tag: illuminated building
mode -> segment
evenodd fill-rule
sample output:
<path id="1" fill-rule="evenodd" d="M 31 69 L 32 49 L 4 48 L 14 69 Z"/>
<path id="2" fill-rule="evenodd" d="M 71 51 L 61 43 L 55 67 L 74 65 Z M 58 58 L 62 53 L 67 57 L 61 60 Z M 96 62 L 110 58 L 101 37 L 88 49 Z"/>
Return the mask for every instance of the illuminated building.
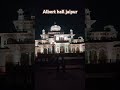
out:
<path id="1" fill-rule="evenodd" d="M 16 30 L 15 32 L 7 33 L 0 33 L 0 71 L 6 72 L 5 71 L 5 65 L 11 63 L 15 65 L 17 64 L 22 65 L 26 64 L 31 65 L 34 60 L 34 44 L 35 36 L 34 32 L 35 34 L 34 21 L 35 17 L 33 16 L 32 15 L 30 19 L 25 19 L 24 15 L 24 11 L 21 9 L 19 9 L 18 12 L 18 20 L 13 21 L 14 25 L 14 26 Z"/>
<path id="2" fill-rule="evenodd" d="M 50 32 L 49 30 L 46 34 L 46 31 L 44 29 L 42 30 L 41 39 L 39 40 L 35 40 L 35 53 L 37 57 L 37 53 L 46 54 L 61 53 L 83 53 L 85 49 L 85 47 L 84 40 L 82 36 L 80 36 L 76 39 L 74 39 L 75 34 L 74 34 L 72 29 L 70 29 L 70 33 L 66 34 L 62 31 L 60 26 L 55 24 L 56 25 L 54 25 L 50 27 Z"/>
<path id="3" fill-rule="evenodd" d="M 86 26 L 85 31 L 85 43 L 86 41 L 85 45 L 86 49 L 85 51 L 86 55 L 85 59 L 86 57 L 86 63 L 113 63 L 120 62 L 120 40 L 118 38 L 118 33 L 119 33 L 115 28 L 113 25 L 108 25 L 103 27 L 105 28 L 103 30 L 99 30 L 99 27 L 96 31 L 95 29 L 91 27 L 96 21 L 97 20 L 91 20 L 90 13 L 89 9 L 86 9 L 85 12 L 85 22 Z"/>

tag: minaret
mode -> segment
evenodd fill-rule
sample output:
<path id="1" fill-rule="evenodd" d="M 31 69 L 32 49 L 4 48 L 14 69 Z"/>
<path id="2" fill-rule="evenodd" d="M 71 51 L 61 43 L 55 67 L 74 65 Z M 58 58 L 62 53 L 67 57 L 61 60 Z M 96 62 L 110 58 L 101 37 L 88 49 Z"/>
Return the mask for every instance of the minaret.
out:
<path id="1" fill-rule="evenodd" d="M 43 28 L 42 33 L 42 38 L 45 39 L 45 30 Z"/>
<path id="2" fill-rule="evenodd" d="M 73 31 L 74 30 L 70 29 L 70 34 L 71 38 L 70 42 L 72 42 L 73 38 Z"/>
<path id="3" fill-rule="evenodd" d="M 45 30 L 43 28 L 42 33 L 43 34 L 45 34 Z"/>
<path id="4" fill-rule="evenodd" d="M 24 20 L 24 14 L 23 16 L 24 11 L 21 9 L 20 9 L 17 11 L 18 15 L 18 20 Z"/>
<path id="5" fill-rule="evenodd" d="M 73 30 L 71 28 L 70 30 L 70 34 L 73 34 Z"/>
<path id="6" fill-rule="evenodd" d="M 86 24 L 85 33 L 85 40 L 89 39 L 88 38 L 88 32 L 93 28 L 91 26 L 97 21 L 95 20 L 91 20 L 90 12 L 92 12 L 88 9 L 85 9 L 85 26 Z"/>

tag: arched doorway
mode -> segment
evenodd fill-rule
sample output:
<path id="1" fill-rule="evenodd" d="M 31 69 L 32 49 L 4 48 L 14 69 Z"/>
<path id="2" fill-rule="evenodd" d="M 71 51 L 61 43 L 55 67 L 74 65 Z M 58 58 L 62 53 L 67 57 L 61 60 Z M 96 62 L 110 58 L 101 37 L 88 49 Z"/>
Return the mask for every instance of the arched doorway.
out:
<path id="1" fill-rule="evenodd" d="M 64 47 L 65 46 L 61 46 L 60 49 L 60 53 L 64 53 L 65 52 Z"/>
<path id="2" fill-rule="evenodd" d="M 29 65 L 29 53 L 21 53 L 21 57 L 20 61 L 21 65 Z"/>
<path id="3" fill-rule="evenodd" d="M 101 49 L 99 52 L 99 63 L 106 63 L 107 62 L 107 58 L 105 50 Z"/>
<path id="4" fill-rule="evenodd" d="M 75 48 L 72 48 L 72 53 L 75 53 Z"/>
<path id="5" fill-rule="evenodd" d="M 37 51 L 37 57 L 39 57 L 41 53 L 39 48 Z"/>
<path id="6" fill-rule="evenodd" d="M 44 48 L 44 54 L 47 54 L 47 50 L 48 49 Z"/>
<path id="7" fill-rule="evenodd" d="M 49 46 L 48 51 L 48 53 L 51 54 L 52 52 L 51 53 L 51 48 Z"/>
<path id="8" fill-rule="evenodd" d="M 79 47 L 76 48 L 76 53 L 80 53 Z"/>
<path id="9" fill-rule="evenodd" d="M 6 71 L 8 72 L 12 70 L 14 65 L 13 62 L 13 55 L 11 54 L 7 54 L 6 57 Z"/>
<path id="10" fill-rule="evenodd" d="M 11 54 L 7 54 L 6 57 L 6 63 L 12 63 L 13 61 L 13 55 Z"/>
<path id="11" fill-rule="evenodd" d="M 60 49 L 58 48 L 57 48 L 57 52 L 58 54 Z"/>
<path id="12" fill-rule="evenodd" d="M 97 59 L 97 54 L 95 50 L 93 50 L 89 52 L 90 54 L 89 55 L 90 63 L 96 63 Z"/>

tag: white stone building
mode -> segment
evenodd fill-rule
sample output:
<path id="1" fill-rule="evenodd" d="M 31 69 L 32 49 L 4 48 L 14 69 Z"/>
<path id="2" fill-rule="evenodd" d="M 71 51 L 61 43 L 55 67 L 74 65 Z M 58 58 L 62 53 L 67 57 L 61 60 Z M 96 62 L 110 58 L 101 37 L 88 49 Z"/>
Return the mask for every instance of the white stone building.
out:
<path id="1" fill-rule="evenodd" d="M 118 32 L 113 25 L 109 25 L 105 26 L 103 30 L 94 30 L 94 28 L 90 27 L 97 21 L 95 20 L 91 20 L 90 13 L 89 9 L 86 9 L 85 12 L 85 22 L 86 26 L 85 31 L 85 39 L 86 49 L 85 51 L 86 55 L 85 59 L 86 57 L 86 62 L 89 63 L 108 63 L 113 62 L 111 63 L 119 62 L 120 60 L 120 40 L 118 40 Z"/>
<path id="2" fill-rule="evenodd" d="M 66 34 L 62 31 L 61 32 L 61 28 L 60 26 L 55 24 L 56 25 L 54 25 L 50 27 L 50 31 L 46 32 L 45 32 L 44 28 L 42 31 L 41 38 L 40 40 L 35 40 L 35 53 L 37 57 L 37 53 L 45 54 L 46 52 L 46 54 L 59 53 L 80 53 L 84 52 L 85 48 L 85 45 L 83 37 L 80 36 L 76 39 L 74 39 L 75 34 L 74 34 L 72 29 L 70 29 L 70 33 Z"/>
<path id="3" fill-rule="evenodd" d="M 19 9 L 18 12 L 18 19 L 14 21 L 13 21 L 16 31 L 17 32 L 7 33 L 0 33 L 0 71 L 6 72 L 5 71 L 5 65 L 8 63 L 17 64 L 21 65 L 22 64 L 26 64 L 31 65 L 34 59 L 34 52 L 35 34 L 34 21 L 35 17 L 33 16 L 28 20 L 25 19 L 24 15 L 24 11 L 21 9 Z"/>

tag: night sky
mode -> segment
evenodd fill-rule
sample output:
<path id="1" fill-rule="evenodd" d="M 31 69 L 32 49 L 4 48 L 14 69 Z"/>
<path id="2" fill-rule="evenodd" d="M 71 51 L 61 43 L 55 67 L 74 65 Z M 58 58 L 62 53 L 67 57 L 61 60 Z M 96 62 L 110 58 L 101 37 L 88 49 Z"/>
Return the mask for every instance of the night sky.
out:
<path id="1" fill-rule="evenodd" d="M 97 22 L 92 26 L 95 28 L 97 29 L 95 30 L 100 29 L 104 29 L 102 28 L 106 25 L 110 25 L 108 24 L 113 25 L 114 25 L 117 30 L 120 31 L 119 28 L 120 30 L 120 20 L 119 22 L 120 18 L 119 7 L 119 2 L 118 2 L 114 0 L 86 0 L 86 7 L 90 9 L 92 12 L 91 11 L 91 16 L 92 18 L 97 20 Z"/>
<path id="2" fill-rule="evenodd" d="M 41 5 L 40 6 L 38 2 L 36 9 L 37 10 L 36 13 L 36 26 L 37 24 L 36 29 L 36 39 L 40 38 L 40 34 L 42 29 L 46 29 L 44 30 L 49 31 L 51 26 L 55 24 L 53 23 L 56 22 L 56 24 L 61 26 L 62 31 L 66 32 L 64 33 L 69 33 L 69 30 L 72 29 L 73 29 L 74 33 L 80 35 L 84 36 L 84 10 L 85 6 L 83 0 L 79 0 L 80 3 L 76 2 L 61 1 L 57 2 L 59 1 L 54 2 L 56 1 L 49 2 L 49 5 L 46 5 L 46 2 L 45 2 Z M 57 15 L 59 14 L 52 15 L 54 14 L 50 15 L 46 15 L 42 14 L 43 9 L 48 9 L 52 10 L 56 9 L 54 10 L 59 9 L 59 10 L 61 9 L 65 9 L 78 10 L 78 14 L 76 15 Z"/>
<path id="3" fill-rule="evenodd" d="M 113 25 L 119 30 L 119 26 L 120 24 L 119 19 L 120 21 L 119 7 L 118 2 L 113 2 L 109 0 L 90 0 L 86 1 L 82 0 L 59 0 L 61 1 L 53 0 L 24 0 L 8 1 L 4 0 L 1 5 L 2 6 L 1 10 L 2 14 L 1 23 L 2 21 L 2 28 L 0 31 L 1 32 L 11 32 L 14 30 L 14 26 L 12 22 L 13 20 L 17 19 L 17 12 L 16 12 L 19 8 L 23 8 L 27 16 L 28 15 L 35 15 L 36 17 L 36 36 L 38 37 L 41 32 L 41 31 L 43 28 L 47 30 L 49 30 L 50 26 L 54 24 L 54 20 L 58 25 L 60 25 L 65 32 L 68 32 L 70 28 L 72 28 L 76 34 L 77 33 L 80 34 L 84 36 L 84 27 L 83 23 L 84 19 L 84 9 L 85 7 L 90 9 L 92 11 L 91 13 L 92 18 L 97 20 L 97 22 L 92 26 L 97 29 L 95 30 L 99 29 L 103 29 L 104 25 L 112 24 Z M 75 9 L 79 10 L 79 14 L 77 15 L 71 15 L 73 16 L 67 15 L 42 15 L 41 12 L 43 9 L 47 9 L 45 8 L 54 9 Z M 108 1 L 110 2 L 107 2 Z"/>

